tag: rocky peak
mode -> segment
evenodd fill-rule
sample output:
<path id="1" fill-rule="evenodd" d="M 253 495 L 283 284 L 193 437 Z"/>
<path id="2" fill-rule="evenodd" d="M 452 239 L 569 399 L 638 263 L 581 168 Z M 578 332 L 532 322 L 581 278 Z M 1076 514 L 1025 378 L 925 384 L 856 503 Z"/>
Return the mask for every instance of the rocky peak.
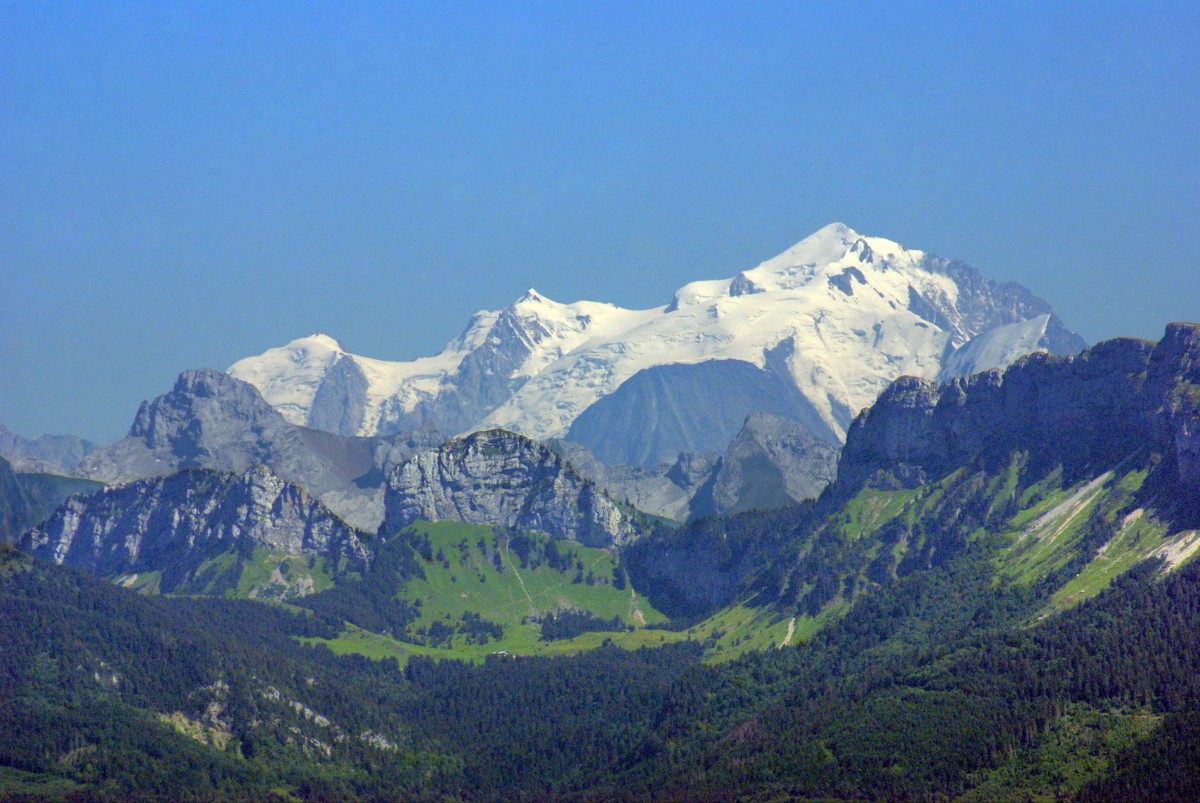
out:
<path id="1" fill-rule="evenodd" d="M 122 483 L 166 474 L 186 468 L 207 468 L 240 474 L 258 463 L 269 467 L 275 474 L 299 485 L 334 507 L 339 515 L 364 528 L 373 530 L 382 517 L 381 490 L 385 472 L 437 435 L 430 433 L 364 438 L 348 437 L 293 425 L 265 401 L 254 386 L 224 373 L 207 369 L 183 372 L 170 392 L 142 404 L 127 438 L 91 453 L 79 466 L 78 475 L 107 483 Z"/>
<path id="2" fill-rule="evenodd" d="M 1200 487 L 1200 325 L 1171 324 L 1159 344 L 1130 339 L 1107 340 L 1075 356 L 1058 357 L 1040 352 L 1020 359 L 1003 372 L 995 370 L 941 384 L 910 377 L 899 378 L 851 425 L 839 468 L 837 488 L 848 493 L 870 481 L 913 486 L 936 479 L 972 459 L 1024 450 L 1032 456 L 1061 462 L 1069 470 L 1090 466 L 1107 468 L 1147 446 L 1169 457 L 1186 487 Z"/>
<path id="3" fill-rule="evenodd" d="M 830 444 L 813 438 L 803 426 L 795 421 L 765 412 L 755 412 L 748 416 L 741 431 L 728 447 L 713 480 L 712 491 L 713 513 L 727 514 L 756 509 L 762 510 L 780 507 L 818 496 L 835 477 L 839 449 Z"/>
<path id="4" fill-rule="evenodd" d="M 1043 315 L 1048 316 L 1043 339 L 1039 347 L 1056 354 L 1075 354 L 1087 346 L 1086 341 L 1066 328 L 1047 302 L 1015 282 L 990 280 L 970 265 L 960 260 L 950 260 L 931 255 L 923 255 L 920 261 L 921 270 L 951 279 L 957 291 L 952 296 L 922 288 L 910 288 L 909 309 L 924 319 L 950 332 L 952 346 L 959 348 L 976 336 L 995 328 L 1033 319 Z"/>
<path id="5" fill-rule="evenodd" d="M 609 546 L 627 542 L 636 536 L 630 512 L 615 502 L 556 453 L 529 438 L 502 430 L 487 430 L 449 441 L 437 448 L 418 453 L 390 474 L 385 497 L 385 519 L 380 533 L 391 535 L 416 520 L 438 521 L 443 520 L 517 528 L 593 546 Z"/>
<path id="6" fill-rule="evenodd" d="M 16 434 L 0 423 L 0 456 L 8 461 L 14 471 L 25 473 L 42 473 L 62 475 L 71 475 L 85 457 L 97 448 L 96 444 L 74 436 L 64 435 L 42 435 L 33 439 L 28 439 Z"/>
<path id="7" fill-rule="evenodd" d="M 170 448 L 185 440 L 195 442 L 201 440 L 214 425 L 231 417 L 262 423 L 283 423 L 283 417 L 265 401 L 254 387 L 227 374 L 210 369 L 186 370 L 179 375 L 171 391 L 141 405 L 129 432 L 129 437 L 143 439 L 150 448 Z"/>
<path id="8" fill-rule="evenodd" d="M 336 565 L 343 561 L 361 567 L 369 557 L 360 533 L 347 525 L 298 486 L 284 480 L 265 467 L 257 464 L 240 475 L 202 469 L 194 469 L 67 499 L 46 523 L 28 533 L 22 547 L 39 557 L 107 576 L 158 571 L 166 578 L 159 590 L 168 591 L 195 578 L 189 575 L 206 560 L 231 549 L 245 555 L 260 547 L 273 556 L 321 556 Z"/>

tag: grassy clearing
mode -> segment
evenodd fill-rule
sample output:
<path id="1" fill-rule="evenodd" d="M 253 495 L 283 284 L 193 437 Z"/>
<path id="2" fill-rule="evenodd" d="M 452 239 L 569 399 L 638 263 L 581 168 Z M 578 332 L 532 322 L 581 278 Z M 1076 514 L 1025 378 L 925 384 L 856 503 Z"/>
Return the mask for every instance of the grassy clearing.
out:
<path id="1" fill-rule="evenodd" d="M 119 576 L 112 581 L 116 584 L 143 594 L 160 594 L 161 571 L 149 572 L 135 573 Z"/>
<path id="2" fill-rule="evenodd" d="M 336 652 L 354 652 L 376 658 L 395 657 L 402 661 L 412 654 L 475 661 L 497 652 L 525 655 L 569 654 L 596 647 L 607 640 L 630 649 L 682 639 L 682 635 L 642 629 L 647 625 L 665 623 L 667 618 L 629 587 L 613 553 L 529 534 L 512 534 L 486 527 L 447 522 L 415 524 L 407 533 L 416 544 L 417 559 L 425 577 L 408 580 L 399 593 L 402 598 L 420 601 L 419 614 L 409 631 L 424 638 L 428 646 L 407 643 L 352 628 L 325 644 Z M 548 642 L 542 640 L 541 619 L 548 614 L 562 611 L 587 612 L 604 621 L 619 620 L 627 630 L 583 633 L 574 638 Z M 464 624 L 471 616 L 502 629 L 501 637 L 473 632 Z"/>
<path id="3" fill-rule="evenodd" d="M 323 556 L 281 556 L 275 555 L 256 547 L 250 560 L 242 563 L 236 589 L 227 592 L 227 596 L 278 599 L 285 599 L 317 593 L 332 587 L 334 583 L 333 574 Z"/>
<path id="4" fill-rule="evenodd" d="M 595 632 L 585 633 L 572 639 L 546 642 L 535 639 L 527 641 L 503 639 L 483 645 L 458 643 L 449 648 L 438 648 L 411 644 L 350 626 L 335 639 L 301 638 L 302 642 L 315 645 L 322 644 L 337 654 L 357 654 L 376 660 L 395 658 L 402 666 L 411 656 L 421 656 L 444 660 L 458 660 L 480 663 L 489 655 L 505 653 L 516 655 L 547 656 L 571 655 L 598 648 L 604 643 L 609 642 L 624 649 L 633 650 L 643 647 L 654 647 L 689 639 L 689 634 L 659 630 L 642 629 L 620 632 Z"/>
<path id="5" fill-rule="evenodd" d="M 440 621 L 443 633 L 462 621 L 465 613 L 502 626 L 502 637 L 477 640 L 470 633 L 456 632 L 436 646 L 413 644 L 350 627 L 333 640 L 307 639 L 307 643 L 322 643 L 338 654 L 355 653 L 375 659 L 395 658 L 403 663 L 413 655 L 478 662 L 491 654 L 505 652 L 516 655 L 568 655 L 596 648 L 607 642 L 626 649 L 659 646 L 683 640 L 703 641 L 710 661 L 729 661 L 749 651 L 779 648 L 792 624 L 791 646 L 807 640 L 839 612 L 831 611 L 817 618 L 784 616 L 770 608 L 755 608 L 743 603 L 732 605 L 690 629 L 675 632 L 646 626 L 665 623 L 667 619 L 627 585 L 620 589 L 623 577 L 612 553 L 556 541 L 554 566 L 546 554 L 546 541 L 535 537 L 518 544 L 515 537 L 488 528 L 451 523 L 419 524 L 411 529 L 425 578 L 409 580 L 400 593 L 404 598 L 421 600 L 420 613 L 410 632 L 423 633 Z M 567 640 L 542 641 L 540 618 L 550 611 L 588 611 L 602 619 L 619 618 L 629 630 L 585 632 Z"/>
<path id="6" fill-rule="evenodd" d="M 1147 517 L 1140 510 L 1130 514 L 1115 537 L 1103 546 L 1098 554 L 1085 566 L 1083 570 L 1055 593 L 1049 605 L 1050 610 L 1060 611 L 1074 606 L 1107 588 L 1114 579 L 1148 557 L 1155 548 L 1161 545 L 1167 528 Z"/>
<path id="7" fill-rule="evenodd" d="M 837 618 L 843 611 L 835 606 L 830 606 L 815 618 L 803 615 L 791 616 L 782 615 L 772 608 L 755 608 L 740 603 L 729 606 L 708 619 L 682 633 L 683 637 L 701 642 L 705 645 L 706 661 L 716 663 L 731 661 L 749 652 L 774 649 L 798 645 L 813 638 L 817 632 Z M 789 625 L 792 633 L 788 639 Z"/>
<path id="8" fill-rule="evenodd" d="M 854 538 L 862 538 L 906 512 L 912 501 L 919 496 L 919 489 L 888 491 L 865 489 L 846 504 L 843 510 L 846 532 Z"/>
<path id="9" fill-rule="evenodd" d="M 1092 482 L 1066 489 L 1048 492 L 1040 502 L 1017 515 L 1010 524 L 1011 545 L 1000 553 L 997 560 L 1001 578 L 1024 584 L 1030 584 L 1061 568 L 1074 556 L 1082 531 L 1103 504 L 1110 501 L 1105 491 L 1105 483 Z"/>
<path id="10" fill-rule="evenodd" d="M 1004 536 L 1010 543 L 996 555 L 997 579 L 1024 584 L 1036 583 L 1074 561 L 1080 569 L 1056 591 L 1043 611 L 1042 616 L 1066 610 L 1092 597 L 1109 586 L 1114 579 L 1149 557 L 1164 543 L 1168 528 L 1155 518 L 1153 509 L 1134 508 L 1134 501 L 1148 474 L 1144 468 L 1115 475 L 1111 473 L 1067 488 L 1056 487 L 1062 475 L 1057 471 L 1025 491 L 1021 499 L 1030 504 L 1009 521 Z"/>

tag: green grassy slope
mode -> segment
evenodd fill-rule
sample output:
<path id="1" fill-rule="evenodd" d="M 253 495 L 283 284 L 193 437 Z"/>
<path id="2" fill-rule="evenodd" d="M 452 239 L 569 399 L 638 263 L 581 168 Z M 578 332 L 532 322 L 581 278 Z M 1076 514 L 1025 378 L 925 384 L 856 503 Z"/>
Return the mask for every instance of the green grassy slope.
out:
<path id="1" fill-rule="evenodd" d="M 774 562 L 745 584 L 737 601 L 713 613 L 687 633 L 705 642 L 711 659 L 730 659 L 748 650 L 803 642 L 838 619 L 862 599 L 912 573 L 934 568 L 968 555 L 981 566 L 970 582 L 983 590 L 1023 600 L 1009 614 L 1026 625 L 1077 606 L 1109 586 L 1118 577 L 1147 559 L 1162 559 L 1161 572 L 1172 572 L 1191 560 L 1200 549 L 1200 531 L 1176 523 L 1170 497 L 1147 487 L 1154 458 L 1136 455 L 1108 470 L 1066 479 L 1060 467 L 1032 466 L 1024 453 L 1017 452 L 1004 465 L 973 465 L 921 487 L 908 489 L 864 488 L 819 522 L 782 540 Z"/>
<path id="2" fill-rule="evenodd" d="M 386 634 L 352 624 L 327 646 L 339 653 L 355 652 L 373 657 L 396 657 L 402 661 L 412 654 L 474 660 L 499 652 L 526 655 L 563 654 L 593 648 L 607 640 L 631 648 L 680 639 L 678 634 L 643 629 L 648 625 L 663 624 L 667 619 L 629 585 L 613 553 L 539 536 L 453 522 L 418 523 L 396 536 L 412 548 L 415 569 L 388 589 L 393 598 L 411 602 L 416 608 L 403 633 Z M 543 624 L 548 617 L 566 612 L 585 614 L 608 625 L 567 639 L 543 640 Z"/>

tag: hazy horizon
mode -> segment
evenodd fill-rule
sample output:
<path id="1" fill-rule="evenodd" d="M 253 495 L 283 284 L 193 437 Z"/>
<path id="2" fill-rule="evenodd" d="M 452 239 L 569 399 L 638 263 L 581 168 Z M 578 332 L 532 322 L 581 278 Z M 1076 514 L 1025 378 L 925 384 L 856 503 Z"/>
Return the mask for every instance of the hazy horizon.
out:
<path id="1" fill-rule="evenodd" d="M 727 277 L 773 256 L 830 222 L 969 263 L 991 279 L 1017 281 L 1048 301 L 1067 325 L 1090 342 L 1122 335 L 1158 339 L 1169 320 L 1198 320 L 1196 243 L 1200 238 L 1200 88 L 1200 10 L 1184 3 L 1053 5 L 1009 9 L 900 4 L 816 5 L 703 3 L 693 6 L 355 6 L 348 8 L 153 4 L 106 7 L 0 2 L 0 144 L 5 152 L 0 251 L 8 280 L 0 307 L 0 421 L 23 436 L 66 432 L 106 443 L 123 436 L 141 400 L 163 393 L 184 368 L 219 367 L 315 331 L 328 333 L 353 352 L 385 360 L 434 354 L 480 309 L 501 309 L 531 287 L 558 301 L 598 300 L 633 308 L 658 307 L 688 281 Z"/>

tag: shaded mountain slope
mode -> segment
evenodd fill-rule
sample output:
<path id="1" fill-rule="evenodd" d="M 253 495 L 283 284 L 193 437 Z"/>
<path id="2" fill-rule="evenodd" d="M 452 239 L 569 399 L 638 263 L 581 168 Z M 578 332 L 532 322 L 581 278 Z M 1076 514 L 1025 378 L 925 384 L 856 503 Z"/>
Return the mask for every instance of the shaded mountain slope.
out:
<path id="1" fill-rule="evenodd" d="M 77 475 L 111 484 L 162 476 L 184 469 L 205 468 L 241 474 L 258 463 L 326 501 L 341 516 L 362 529 L 374 530 L 382 517 L 382 486 L 387 470 L 410 456 L 416 449 L 440 441 L 438 434 L 429 432 L 374 438 L 355 438 L 294 426 L 264 400 L 255 387 L 221 372 L 205 369 L 182 372 L 171 391 L 141 405 L 127 438 L 92 452 L 77 466 Z"/>
<path id="2" fill-rule="evenodd" d="M 1032 355 L 1008 368 L 939 385 L 910 378 L 899 379 L 852 426 L 839 463 L 838 480 L 815 505 L 795 512 L 791 529 L 762 535 L 743 517 L 662 530 L 628 550 L 631 574 L 648 588 L 663 588 L 678 607 L 708 610 L 749 594 L 810 618 L 845 608 L 870 589 L 969 552 L 988 562 L 996 577 L 1021 584 L 1049 583 L 1047 604 L 1058 609 L 1091 595 L 1140 560 L 1156 555 L 1167 557 L 1169 567 L 1179 566 L 1200 548 L 1200 491 L 1195 436 L 1200 420 L 1200 325 L 1172 324 L 1158 344 L 1126 340 L 1108 341 L 1071 358 Z M 715 596 L 691 578 L 708 575 L 725 594 Z M 695 597 L 679 596 L 680 588 L 695 588 Z"/>
<path id="3" fill-rule="evenodd" d="M 1017 284 L 993 282 L 962 262 L 945 260 L 882 238 L 862 236 L 842 224 L 830 224 L 772 259 L 727 279 L 696 281 L 681 287 L 664 307 L 632 311 L 597 302 L 558 303 L 531 290 L 501 312 L 479 312 L 441 354 L 408 362 L 390 362 L 353 355 L 327 335 L 314 335 L 236 362 L 229 373 L 254 384 L 291 423 L 365 435 L 417 429 L 428 424 L 448 433 L 500 427 L 541 439 L 561 437 L 595 404 L 604 404 L 592 417 L 621 423 L 604 446 L 623 462 L 653 465 L 684 451 L 723 450 L 747 415 L 758 410 L 796 417 L 817 440 L 841 440 L 853 417 L 897 377 L 906 373 L 930 378 L 1002 366 L 1033 348 L 1072 354 L 1086 345 L 1059 322 L 1048 304 Z M 590 447 L 600 447 L 600 422 L 584 420 L 577 434 Z M 638 413 L 656 406 L 663 425 L 660 433 Z M 672 393 L 673 382 L 686 382 L 696 392 L 694 401 Z M 763 394 L 777 380 L 791 391 L 782 407 L 775 393 Z M 745 363 L 769 374 L 763 377 L 724 364 Z M 720 396 L 740 399 L 735 409 L 721 410 Z M 712 423 L 719 423 L 725 439 L 707 438 Z M 619 399 L 607 401 L 632 381 Z"/>
<path id="4" fill-rule="evenodd" d="M 263 466 L 253 466 L 240 476 L 196 468 L 164 477 L 140 481 L 67 500 L 48 521 L 28 534 L 21 547 L 38 557 L 93 572 L 129 585 L 164 593 L 220 593 L 237 590 L 245 596 L 302 596 L 328 586 L 333 575 L 349 570 L 362 570 L 369 557 L 360 533 L 341 521 L 302 489 L 277 477 Z M 247 565 L 255 563 L 261 577 L 253 578 Z"/>

